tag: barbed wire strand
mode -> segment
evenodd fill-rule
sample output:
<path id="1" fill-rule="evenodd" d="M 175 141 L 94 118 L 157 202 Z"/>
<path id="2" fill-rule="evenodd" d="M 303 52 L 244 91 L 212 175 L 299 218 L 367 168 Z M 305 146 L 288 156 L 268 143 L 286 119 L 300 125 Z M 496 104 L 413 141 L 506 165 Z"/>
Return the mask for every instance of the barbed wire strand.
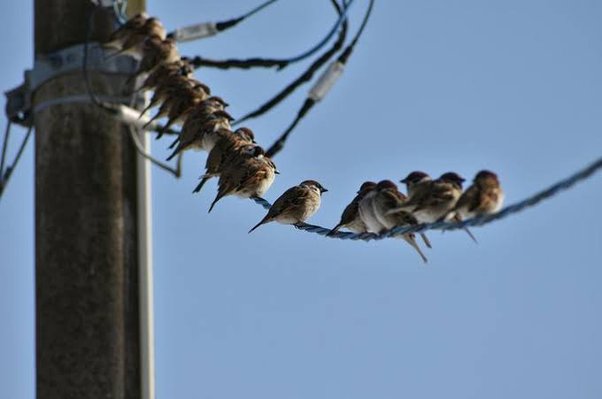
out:
<path id="1" fill-rule="evenodd" d="M 368 233 L 362 233 L 338 232 L 330 234 L 332 228 L 325 228 L 320 226 L 304 223 L 300 223 L 293 226 L 297 229 L 324 236 L 331 238 L 346 240 L 360 240 L 365 241 L 380 240 L 408 233 L 419 233 L 431 230 L 437 230 L 448 231 L 462 229 L 467 227 L 480 226 L 502 219 L 536 205 L 543 201 L 571 188 L 576 184 L 591 177 L 594 173 L 602 169 L 602 158 L 600 158 L 587 167 L 541 191 L 526 199 L 505 207 L 501 211 L 494 214 L 485 215 L 465 220 L 461 222 L 439 222 L 409 226 L 400 226 L 384 232 L 380 234 Z M 267 200 L 255 196 L 252 200 L 266 209 L 270 209 L 271 205 Z"/>

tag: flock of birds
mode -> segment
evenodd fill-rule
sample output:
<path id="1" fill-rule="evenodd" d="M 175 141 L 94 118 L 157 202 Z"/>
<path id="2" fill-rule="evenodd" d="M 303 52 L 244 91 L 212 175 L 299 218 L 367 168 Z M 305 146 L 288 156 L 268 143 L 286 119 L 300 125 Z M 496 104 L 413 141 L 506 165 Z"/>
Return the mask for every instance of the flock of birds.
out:
<path id="1" fill-rule="evenodd" d="M 128 54 L 140 60 L 138 71 L 131 79 L 144 79 L 137 90 L 153 90 L 153 95 L 148 106 L 142 114 L 154 106 L 160 108 L 147 124 L 161 117 L 167 117 L 167 122 L 158 133 L 158 139 L 174 124 L 181 124 L 181 132 L 169 148 L 174 148 L 168 160 L 188 149 L 203 150 L 208 152 L 204 173 L 193 192 L 199 192 L 207 181 L 213 177 L 218 178 L 218 192 L 210 207 L 209 212 L 222 197 L 233 195 L 243 198 L 262 197 L 271 186 L 278 171 L 262 147 L 256 144 L 253 132 L 247 126 L 232 130 L 230 123 L 233 119 L 224 109 L 229 105 L 220 97 L 211 95 L 210 89 L 192 76 L 193 69 L 187 59 L 180 56 L 173 39 L 167 37 L 165 29 L 158 19 L 139 14 L 129 20 L 111 35 L 104 48 L 111 51 L 110 57 L 122 54 Z M 454 172 L 448 172 L 434 180 L 425 172 L 414 171 L 401 181 L 407 187 L 407 195 L 400 192 L 396 184 L 389 180 L 363 183 L 356 196 L 344 210 L 339 223 L 331 230 L 331 235 L 343 227 L 357 233 L 369 232 L 378 234 L 395 227 L 447 220 L 459 221 L 476 216 L 497 212 L 501 208 L 504 196 L 496 174 L 485 169 L 476 174 L 472 185 L 463 192 L 464 179 Z M 328 190 L 315 180 L 305 180 L 298 185 L 288 189 L 275 201 L 265 216 L 249 233 L 265 223 L 276 222 L 295 225 L 305 221 L 319 210 L 322 194 Z M 400 236 L 416 250 L 425 263 L 427 259 L 418 244 L 413 232 Z M 430 249 L 431 245 L 425 234 L 420 233 L 424 244 Z M 476 241 L 469 230 L 464 230 Z"/>

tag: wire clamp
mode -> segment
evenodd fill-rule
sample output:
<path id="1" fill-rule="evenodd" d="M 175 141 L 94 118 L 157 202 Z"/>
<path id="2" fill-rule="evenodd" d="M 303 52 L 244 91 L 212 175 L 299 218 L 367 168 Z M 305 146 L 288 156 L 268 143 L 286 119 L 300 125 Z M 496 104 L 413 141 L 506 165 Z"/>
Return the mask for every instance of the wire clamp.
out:
<path id="1" fill-rule="evenodd" d="M 7 98 L 5 113 L 10 121 L 25 126 L 30 126 L 32 122 L 30 116 L 32 109 L 32 95 L 43 84 L 62 75 L 79 72 L 83 69 L 85 44 L 79 44 L 48 54 L 38 55 L 35 60 L 33 69 L 25 71 L 24 82 L 19 86 L 5 93 Z M 99 43 L 88 43 L 88 54 L 86 65 L 88 71 L 104 73 L 125 74 L 131 74 L 135 73 L 138 63 L 133 57 L 127 55 L 111 57 L 107 57 L 106 52 Z"/>

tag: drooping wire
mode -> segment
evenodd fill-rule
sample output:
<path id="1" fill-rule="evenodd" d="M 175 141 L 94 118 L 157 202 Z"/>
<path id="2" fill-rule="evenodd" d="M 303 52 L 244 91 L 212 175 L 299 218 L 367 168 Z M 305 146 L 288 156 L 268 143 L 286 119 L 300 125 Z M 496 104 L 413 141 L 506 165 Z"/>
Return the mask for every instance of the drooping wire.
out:
<path id="1" fill-rule="evenodd" d="M 8 146 L 11 131 L 12 123 L 9 119 L 6 128 L 3 143 L 2 151 L 0 161 L 0 179 L 3 174 L 4 167 L 5 163 L 6 154 Z"/>
<path id="2" fill-rule="evenodd" d="M 359 233 L 342 232 L 330 233 L 332 229 L 305 223 L 300 223 L 294 226 L 295 228 L 331 238 L 347 240 L 360 240 L 365 241 L 380 240 L 409 233 L 419 233 L 431 230 L 457 230 L 475 226 L 481 226 L 502 219 L 536 205 L 543 201 L 571 188 L 578 183 L 589 178 L 596 172 L 602 169 L 602 158 L 600 158 L 587 167 L 541 191 L 521 201 L 508 206 L 494 214 L 480 216 L 459 222 L 438 222 L 427 224 L 420 224 L 412 226 L 404 226 L 396 227 L 380 234 L 368 233 Z M 270 209 L 271 205 L 268 201 L 262 198 L 254 197 L 252 200 L 266 209 Z"/>
<path id="3" fill-rule="evenodd" d="M 374 4 L 374 0 L 370 0 L 369 4 L 359 29 L 350 43 L 317 83 L 308 95 L 295 118 L 287 128 L 273 144 L 269 148 L 266 153 L 267 156 L 272 157 L 282 150 L 290 134 L 298 124 L 309 112 L 326 94 L 331 87 L 342 72 L 344 67 L 349 59 L 370 18 Z M 325 87 L 318 87 L 321 85 Z"/>
<path id="4" fill-rule="evenodd" d="M 267 112 L 277 105 L 289 96 L 299 87 L 312 79 L 316 71 L 318 70 L 334 56 L 343 46 L 347 33 L 347 18 L 343 23 L 338 37 L 332 47 L 325 52 L 309 66 L 305 72 L 269 100 L 253 111 L 236 120 L 233 127 L 249 119 L 255 118 Z M 342 14 L 342 9 L 339 5 L 336 0 L 330 0 L 340 18 Z"/>
<path id="5" fill-rule="evenodd" d="M 26 135 L 23 140 L 19 148 L 14 160 L 10 166 L 7 166 L 5 170 L 2 170 L 2 174 L 0 176 L 0 199 L 8 183 L 13 172 L 17 166 L 20 159 L 22 155 L 30 137 L 33 129 L 33 124 L 28 127 Z"/>
<path id="6" fill-rule="evenodd" d="M 306 51 L 298 55 L 284 59 L 257 58 L 241 59 L 231 59 L 218 61 L 214 60 L 206 59 L 200 56 L 190 57 L 191 63 L 196 69 L 203 66 L 223 69 L 234 68 L 238 68 L 247 69 L 255 67 L 263 67 L 268 68 L 275 67 L 279 70 L 283 69 L 289 65 L 305 59 L 313 55 L 328 43 L 346 19 L 346 15 L 354 0 L 350 0 L 344 3 L 344 4 L 336 22 L 324 38 L 315 45 Z"/>

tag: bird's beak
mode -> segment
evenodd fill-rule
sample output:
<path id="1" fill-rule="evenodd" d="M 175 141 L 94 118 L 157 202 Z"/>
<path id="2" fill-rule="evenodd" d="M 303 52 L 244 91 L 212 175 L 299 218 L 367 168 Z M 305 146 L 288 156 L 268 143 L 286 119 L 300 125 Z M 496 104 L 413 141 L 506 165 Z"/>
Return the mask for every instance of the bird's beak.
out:
<path id="1" fill-rule="evenodd" d="M 325 188 L 322 188 L 321 191 L 321 193 L 327 192 L 329 190 Z"/>
<path id="2" fill-rule="evenodd" d="M 400 183 L 405 183 L 403 184 L 407 183 L 407 179 L 402 179 L 401 181 L 400 179 Z"/>
<path id="3" fill-rule="evenodd" d="M 281 173 L 277 170 L 275 170 L 274 173 L 278 175 Z"/>

